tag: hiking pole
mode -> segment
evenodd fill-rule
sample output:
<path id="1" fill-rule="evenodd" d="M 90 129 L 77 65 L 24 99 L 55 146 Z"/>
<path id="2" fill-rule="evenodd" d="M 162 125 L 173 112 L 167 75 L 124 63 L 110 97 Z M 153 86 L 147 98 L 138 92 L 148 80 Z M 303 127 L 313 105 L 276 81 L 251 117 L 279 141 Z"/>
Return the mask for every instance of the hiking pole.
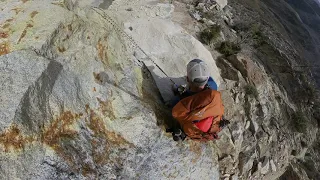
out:
<path id="1" fill-rule="evenodd" d="M 140 50 L 147 58 L 151 60 L 151 61 L 165 76 L 169 78 L 171 82 L 175 85 L 177 85 L 167 74 L 150 56 L 136 43 L 134 39 L 130 36 L 123 30 L 122 30 L 118 24 L 116 24 L 114 20 L 104 12 L 103 11 L 101 8 L 92 7 L 92 9 L 104 19 L 108 22 L 118 31 L 115 31 L 121 33 L 118 35 L 122 35 L 128 39 L 133 45 L 134 46 Z M 97 9 L 98 9 L 103 12 L 103 14 L 97 11 Z M 107 29 L 106 27 L 103 28 Z M 140 60 L 137 61 L 141 62 Z"/>

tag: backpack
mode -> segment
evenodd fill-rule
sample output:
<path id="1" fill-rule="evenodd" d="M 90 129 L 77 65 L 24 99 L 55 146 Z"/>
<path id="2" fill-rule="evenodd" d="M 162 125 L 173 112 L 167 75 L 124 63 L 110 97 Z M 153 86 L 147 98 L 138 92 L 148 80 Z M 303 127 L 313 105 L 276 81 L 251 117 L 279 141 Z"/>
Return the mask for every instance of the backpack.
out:
<path id="1" fill-rule="evenodd" d="M 192 139 L 196 139 L 207 140 L 213 139 L 219 131 L 221 131 L 220 125 L 219 125 L 224 113 L 224 107 L 222 101 L 220 92 L 210 89 L 205 90 L 190 96 L 186 97 L 181 100 L 173 107 L 172 112 L 172 116 L 178 121 L 186 135 Z M 211 123 L 210 127 L 208 131 L 204 131 L 198 128 L 197 123 L 201 123 L 202 119 L 207 121 L 206 126 Z"/>

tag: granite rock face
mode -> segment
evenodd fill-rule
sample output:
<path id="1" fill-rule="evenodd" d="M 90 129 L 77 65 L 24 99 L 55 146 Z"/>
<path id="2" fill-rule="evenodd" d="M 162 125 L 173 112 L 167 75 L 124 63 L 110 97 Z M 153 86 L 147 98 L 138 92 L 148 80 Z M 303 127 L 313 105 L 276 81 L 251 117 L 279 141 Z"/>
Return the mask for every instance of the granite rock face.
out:
<path id="1" fill-rule="evenodd" d="M 129 179 L 133 178 L 144 179 L 196 178 L 207 179 L 219 179 L 218 160 L 211 143 L 184 142 L 180 143 L 174 142 L 169 134 L 165 132 L 163 122 L 168 116 L 161 110 L 163 106 L 152 78 L 141 62 L 150 56 L 173 77 L 184 77 L 185 65 L 190 59 L 198 57 L 206 59 L 212 68 L 212 74 L 219 81 L 220 76 L 210 53 L 196 39 L 189 35 L 178 25 L 170 22 L 170 12 L 174 7 L 169 4 L 154 4 L 150 1 L 136 1 L 127 7 L 135 8 L 132 12 L 125 10 L 124 1 L 114 1 L 115 5 L 110 10 L 94 9 L 89 2 L 55 1 L 2 1 L 1 30 L 1 54 L 0 58 L 1 76 L 1 133 L 0 137 L 1 151 L 1 178 L 38 179 Z M 124 32 L 128 33 L 134 40 L 130 39 Z M 161 24 L 162 28 L 158 28 L 156 24 Z M 137 44 L 145 51 L 138 49 Z M 131 32 L 127 26 L 133 27 Z M 124 7 L 121 11 L 118 7 Z"/>
<path id="2" fill-rule="evenodd" d="M 151 1 L 153 0 L 77 1 L 68 0 L 62 1 L 12 1 L 6 0 L 0 2 L 0 81 L 1 85 L 0 114 L 0 175 L 1 179 L 222 179 L 276 179 L 282 175 L 292 161 L 305 156 L 306 148 L 315 138 L 316 128 L 309 125 L 308 135 L 285 130 L 290 128 L 291 113 L 297 109 L 284 90 L 270 78 L 262 65 L 247 51 L 228 57 L 223 57 L 211 47 L 205 47 L 193 36 L 198 22 L 192 19 L 185 5 L 181 2 Z M 220 140 L 205 143 L 192 141 L 174 142 L 170 133 L 165 132 L 166 125 L 173 123 L 168 109 L 164 105 L 153 77 L 143 63 L 148 61 L 156 69 L 160 67 L 172 79 L 176 81 L 186 74 L 185 66 L 193 58 L 203 59 L 210 67 L 212 76 L 220 86 L 226 111 L 225 115 L 232 123 L 219 134 Z M 231 7 L 226 6 L 227 1 L 203 1 L 205 8 L 207 2 L 212 8 L 217 2 L 220 8 L 215 8 L 221 22 L 225 21 L 224 17 L 232 18 Z M 225 38 L 236 38 L 237 34 L 224 27 Z M 171 83 L 164 74 L 156 80 Z M 291 171 L 298 172 L 296 166 L 291 165 Z"/>

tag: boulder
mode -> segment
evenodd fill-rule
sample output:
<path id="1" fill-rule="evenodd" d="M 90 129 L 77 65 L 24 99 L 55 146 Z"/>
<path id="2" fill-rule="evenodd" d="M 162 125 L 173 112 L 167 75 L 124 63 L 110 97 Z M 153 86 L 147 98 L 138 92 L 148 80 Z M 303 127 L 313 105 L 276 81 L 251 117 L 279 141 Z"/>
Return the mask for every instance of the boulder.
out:
<path id="1" fill-rule="evenodd" d="M 194 58 L 201 58 L 210 65 L 213 77 L 219 82 L 220 76 L 210 52 L 198 41 L 170 20 L 171 4 L 154 4 L 149 1 L 119 1 L 114 2 L 106 11 L 94 8 L 83 2 L 74 3 L 70 1 L 61 2 L 41 1 L 2 1 L 3 8 L 0 21 L 8 30 L 8 36 L 0 40 L 10 47 L 0 56 L 1 92 L 0 118 L 0 143 L 1 149 L 0 158 L 1 164 L 0 179 L 168 179 L 172 178 L 185 179 L 219 179 L 218 157 L 210 143 L 200 143 L 188 141 L 178 143 L 173 141 L 171 135 L 164 131 L 167 122 L 173 121 L 163 105 L 156 86 L 148 71 L 143 65 L 142 61 L 151 59 L 167 72 L 170 77 L 175 78 L 184 76 L 186 63 Z M 126 11 L 130 7 L 134 11 Z"/>
<path id="2" fill-rule="evenodd" d="M 77 1 L 72 0 L 58 1 L 23 1 L 1 0 L 0 5 L 0 78 L 1 87 L 0 110 L 0 179 L 218 179 L 222 178 L 235 179 L 274 179 L 286 171 L 284 177 L 306 177 L 306 173 L 299 170 L 301 165 L 294 165 L 292 159 L 296 158 L 305 159 L 306 149 L 316 137 L 316 128 L 311 128 L 308 136 L 290 130 L 290 114 L 297 108 L 281 85 L 275 83 L 256 57 L 245 45 L 238 55 L 222 58 L 216 62 L 212 55 L 216 58 L 221 55 L 213 48 L 207 45 L 208 50 L 194 37 L 188 33 L 196 34 L 204 24 L 194 21 L 188 13 L 196 8 L 191 6 L 192 1 L 188 0 L 171 3 L 151 0 Z M 174 142 L 170 133 L 165 133 L 165 128 L 175 123 L 170 114 L 170 110 L 163 104 L 167 99 L 163 92 L 173 91 L 164 87 L 171 86 L 173 81 L 179 84 L 179 80 L 186 75 L 186 64 L 193 58 L 203 59 L 210 67 L 212 77 L 218 82 L 225 109 L 225 117 L 232 123 L 219 133 L 219 139 L 212 142 L 199 142 L 188 140 L 181 142 Z M 222 39 L 232 41 L 237 38 L 223 22 L 223 16 L 231 21 L 233 17 L 231 6 L 225 6 L 227 1 L 210 1 L 200 1 L 199 7 L 216 13 L 210 23 L 209 19 L 202 19 L 206 24 L 222 24 Z M 249 84 L 257 94 L 253 97 L 245 91 Z M 213 9 L 222 7 L 224 11 L 217 11 Z M 296 157 L 291 155 L 296 149 Z M 182 2 L 189 2 L 188 6 Z M 180 4 L 178 11 L 176 4 Z"/>

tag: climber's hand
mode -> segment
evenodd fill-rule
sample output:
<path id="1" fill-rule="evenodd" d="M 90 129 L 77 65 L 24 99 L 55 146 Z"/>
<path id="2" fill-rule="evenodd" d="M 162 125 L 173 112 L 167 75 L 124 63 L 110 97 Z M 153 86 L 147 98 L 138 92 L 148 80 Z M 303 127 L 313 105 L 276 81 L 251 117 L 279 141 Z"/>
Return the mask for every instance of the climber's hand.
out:
<path id="1" fill-rule="evenodd" d="M 186 85 L 178 85 L 174 84 L 172 87 L 172 89 L 174 93 L 174 95 L 179 95 L 183 94 L 186 90 L 186 88 L 187 90 Z"/>

